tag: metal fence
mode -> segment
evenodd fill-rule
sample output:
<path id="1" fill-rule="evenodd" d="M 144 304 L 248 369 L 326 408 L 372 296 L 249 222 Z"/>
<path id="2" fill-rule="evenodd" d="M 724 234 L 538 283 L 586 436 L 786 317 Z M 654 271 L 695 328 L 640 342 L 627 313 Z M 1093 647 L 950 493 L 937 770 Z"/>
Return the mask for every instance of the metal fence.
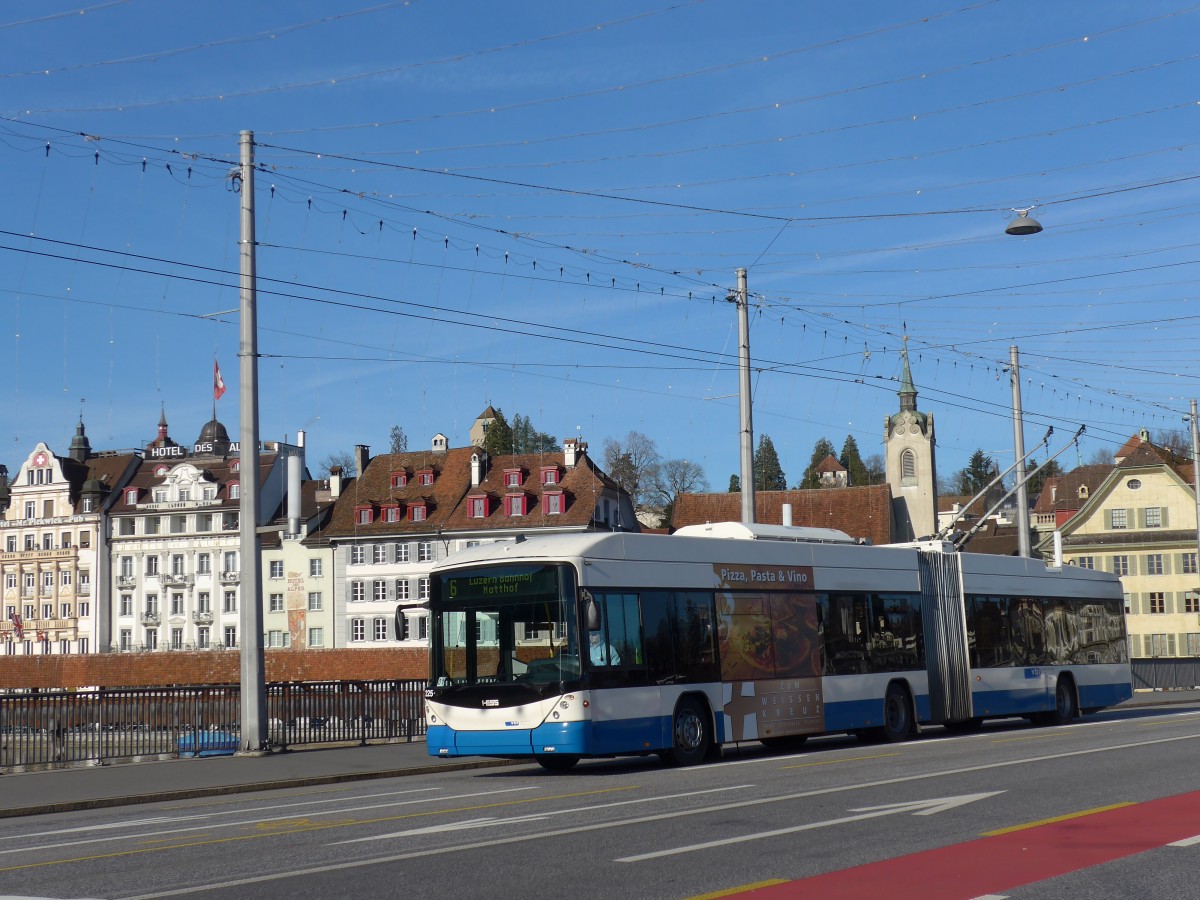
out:
<path id="1" fill-rule="evenodd" d="M 1159 657 L 1157 658 L 1132 658 L 1131 662 L 1133 686 L 1135 690 L 1150 689 L 1189 689 L 1200 688 L 1200 659 L 1190 658 Z"/>
<path id="2" fill-rule="evenodd" d="M 204 756 L 230 753 L 238 748 L 240 737 L 240 685 L 11 693 L 0 696 L 0 772 L 78 764 L 99 764 L 179 756 Z M 366 743 L 370 741 L 411 741 L 425 736 L 423 681 L 353 681 L 318 683 L 282 683 L 266 685 L 269 745 L 276 749 L 323 743 Z"/>

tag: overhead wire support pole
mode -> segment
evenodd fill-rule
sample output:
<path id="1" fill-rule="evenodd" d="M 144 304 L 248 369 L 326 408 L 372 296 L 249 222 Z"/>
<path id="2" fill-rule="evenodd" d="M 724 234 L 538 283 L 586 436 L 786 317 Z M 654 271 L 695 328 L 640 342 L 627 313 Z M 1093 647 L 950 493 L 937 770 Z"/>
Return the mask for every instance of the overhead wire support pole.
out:
<path id="1" fill-rule="evenodd" d="M 1029 511 L 1026 484 L 1023 420 L 1020 386 L 1019 352 L 1017 346 L 1013 344 L 1010 348 L 1010 373 L 1012 388 L 1014 443 L 1014 454 L 1017 460 L 1016 475 L 1017 486 L 1016 493 L 1018 540 L 1018 552 L 1020 556 L 1028 558 L 1032 555 L 1029 528 Z"/>
<path id="2" fill-rule="evenodd" d="M 755 487 L 753 465 L 753 437 L 749 337 L 747 273 L 746 268 L 738 268 L 736 301 L 738 316 L 739 348 L 739 414 L 741 489 L 741 521 L 745 524 L 755 523 Z"/>
<path id="3" fill-rule="evenodd" d="M 1190 403 L 1190 411 L 1192 442 L 1193 470 L 1193 486 L 1195 497 L 1197 520 L 1197 550 L 1196 567 L 1193 573 L 1200 575 L 1200 418 L 1198 418 L 1197 399 L 1192 399 Z M 1200 597 L 1200 585 L 1193 590 L 1196 595 Z"/>
<path id="4" fill-rule="evenodd" d="M 259 418 L 257 373 L 256 250 L 254 200 L 254 132 L 240 132 L 240 166 L 237 176 L 240 182 L 241 211 L 240 226 L 240 391 L 240 554 L 241 605 L 239 619 L 241 733 L 239 752 L 246 754 L 262 753 L 268 749 L 264 665 L 262 594 L 260 571 L 260 540 L 257 530 L 260 493 L 259 464 Z"/>

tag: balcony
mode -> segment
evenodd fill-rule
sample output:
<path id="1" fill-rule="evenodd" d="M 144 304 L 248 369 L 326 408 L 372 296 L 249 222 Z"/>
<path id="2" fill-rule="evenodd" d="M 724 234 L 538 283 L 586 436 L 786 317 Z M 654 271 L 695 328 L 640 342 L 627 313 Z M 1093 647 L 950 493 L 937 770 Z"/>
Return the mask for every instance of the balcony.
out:
<path id="1" fill-rule="evenodd" d="M 128 575 L 118 575 L 116 578 L 116 587 L 123 589 L 131 589 L 136 587 L 137 583 L 136 576 Z"/>
<path id="2" fill-rule="evenodd" d="M 158 627 L 161 623 L 161 619 L 159 613 L 155 612 L 144 612 L 142 615 L 140 620 L 142 625 L 146 627 Z"/>
<path id="3" fill-rule="evenodd" d="M 91 587 L 90 583 L 81 583 L 76 586 L 76 594 L 79 596 L 89 596 L 91 593 Z"/>
<path id="4" fill-rule="evenodd" d="M 214 620 L 213 612 L 205 610 L 206 611 L 192 611 L 192 621 L 198 625 L 211 625 Z"/>
<path id="5" fill-rule="evenodd" d="M 226 571 L 220 573 L 219 578 L 220 583 L 225 584 L 238 584 L 240 581 L 240 572 L 236 571 Z"/>
<path id="6" fill-rule="evenodd" d="M 194 579 L 191 575 L 180 573 L 174 573 L 161 576 L 160 582 L 165 586 L 172 587 L 189 587 L 194 583 Z"/>

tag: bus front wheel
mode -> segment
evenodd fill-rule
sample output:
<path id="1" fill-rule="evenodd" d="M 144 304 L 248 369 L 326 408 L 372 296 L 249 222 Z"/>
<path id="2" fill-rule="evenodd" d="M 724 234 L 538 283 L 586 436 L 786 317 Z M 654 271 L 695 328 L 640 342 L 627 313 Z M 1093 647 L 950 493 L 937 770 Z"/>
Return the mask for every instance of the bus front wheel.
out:
<path id="1" fill-rule="evenodd" d="M 661 754 L 663 760 L 669 764 L 681 766 L 689 766 L 698 764 L 704 760 L 708 754 L 711 746 L 710 726 L 703 706 L 695 699 L 683 699 L 677 708 L 673 717 L 672 730 L 673 743 L 671 749 Z"/>

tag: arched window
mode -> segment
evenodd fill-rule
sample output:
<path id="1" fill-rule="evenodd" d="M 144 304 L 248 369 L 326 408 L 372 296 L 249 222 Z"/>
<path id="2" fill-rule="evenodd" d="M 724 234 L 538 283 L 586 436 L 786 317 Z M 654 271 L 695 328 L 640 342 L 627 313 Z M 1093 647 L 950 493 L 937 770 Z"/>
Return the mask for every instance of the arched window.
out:
<path id="1" fill-rule="evenodd" d="M 916 461 L 915 453 L 911 450 L 904 450 L 901 455 L 900 463 L 901 473 L 901 486 L 914 486 L 917 484 Z"/>

